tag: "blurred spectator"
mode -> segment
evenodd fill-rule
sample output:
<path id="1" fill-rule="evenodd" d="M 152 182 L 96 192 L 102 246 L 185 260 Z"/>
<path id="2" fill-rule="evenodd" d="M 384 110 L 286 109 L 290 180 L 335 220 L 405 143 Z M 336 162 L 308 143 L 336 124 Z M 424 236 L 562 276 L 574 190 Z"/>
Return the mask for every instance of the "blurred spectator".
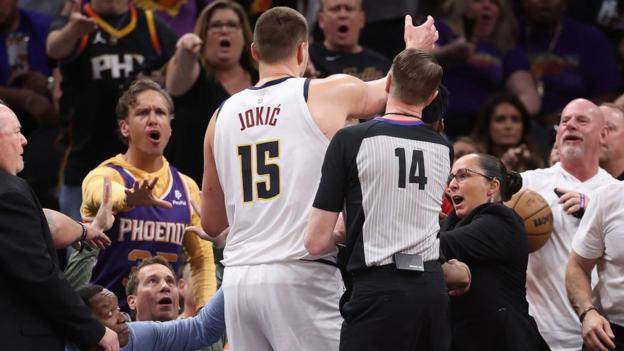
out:
<path id="1" fill-rule="evenodd" d="M 531 128 L 531 120 L 524 106 L 513 94 L 500 94 L 492 97 L 484 107 L 475 126 L 474 133 L 474 139 L 479 141 L 486 153 L 500 158 L 508 169 L 518 172 L 544 167 L 544 162 L 538 152 L 533 149 L 533 144 L 528 139 Z"/>
<path id="2" fill-rule="evenodd" d="M 461 136 L 457 138 L 453 144 L 454 154 L 454 161 L 468 154 L 475 153 L 483 153 L 481 145 L 476 141 L 470 137 Z"/>
<path id="3" fill-rule="evenodd" d="M 123 145 L 116 134 L 117 128 L 114 109 L 121 92 L 138 74 L 149 75 L 165 64 L 174 52 L 175 35 L 158 17 L 154 18 L 151 12 L 138 9 L 127 0 L 92 0 L 81 8 L 79 0 L 73 0 L 70 17 L 56 20 L 47 41 L 47 53 L 51 58 L 62 60 L 60 66 L 63 77 L 61 84 L 62 92 L 60 107 L 62 115 L 69 125 L 69 149 L 60 196 L 61 211 L 75 218 L 80 218 L 79 210 L 81 201 L 80 185 L 87 172 L 105 159 L 123 151 Z"/>
<path id="4" fill-rule="evenodd" d="M 572 18 L 593 26 L 598 26 L 609 40 L 616 52 L 616 58 L 619 71 L 624 74 L 624 0 L 577 0 L 567 3 L 567 9 L 566 13 Z"/>
<path id="5" fill-rule="evenodd" d="M 404 19 L 407 14 L 414 16 L 417 12 L 420 0 L 396 0 L 390 1 L 368 0 L 362 0 L 362 6 L 366 16 L 366 24 L 361 33 L 361 44 L 378 52 L 390 59 L 394 57 L 405 48 L 405 44 L 402 39 L 402 35 L 404 28 Z"/>
<path id="6" fill-rule="evenodd" d="M 566 17 L 564 13 L 567 4 L 567 0 L 525 0 L 526 23 L 520 36 L 531 62 L 531 69 L 538 86 L 538 90 L 542 98 L 541 120 L 544 125 L 549 126 L 556 124 L 556 112 L 572 99 L 582 97 L 598 102 L 614 99 L 618 91 L 623 87 L 622 80 L 616 66 L 614 51 L 603 33 L 597 29 Z"/>
<path id="7" fill-rule="evenodd" d="M 311 44 L 309 51 L 311 61 L 318 72 L 317 77 L 326 77 L 332 74 L 342 73 L 355 76 L 365 81 L 375 80 L 384 77 L 392 64 L 388 58 L 359 44 L 360 32 L 364 26 L 365 16 L 361 6 L 361 0 L 321 0 L 322 7 L 319 13 L 318 23 L 324 35 L 324 41 Z"/>
<path id="8" fill-rule="evenodd" d="M 468 134 L 472 130 L 479 110 L 491 94 L 505 89 L 517 96 L 531 114 L 538 112 L 540 107 L 540 100 L 529 70 L 529 63 L 526 56 L 516 44 L 517 25 L 508 1 L 486 0 L 460 0 L 445 2 L 445 20 L 436 20 L 436 26 L 441 34 L 438 43 L 440 47 L 434 52 L 445 70 L 444 83 L 451 92 L 449 114 L 446 120 L 446 131 L 450 138 Z"/>
<path id="9" fill-rule="evenodd" d="M 50 16 L 55 16 L 59 14 L 63 8 L 64 5 L 67 0 L 48 0 L 44 1 L 38 0 L 19 0 L 20 8 L 28 9 L 34 11 Z"/>
<path id="10" fill-rule="evenodd" d="M 63 151 L 55 146 L 55 140 L 58 134 L 58 115 L 54 108 L 49 87 L 49 78 L 51 74 L 51 67 L 45 51 L 45 42 L 53 18 L 28 10 L 17 8 L 17 0 L 4 0 L 0 4 L 0 97 L 16 111 L 22 126 L 22 132 L 30 141 L 24 153 L 26 168 L 19 175 L 26 179 L 34 190 L 44 207 L 58 208 L 55 190 L 58 179 L 58 170 Z"/>
<path id="11" fill-rule="evenodd" d="M 624 180 L 624 110 L 613 104 L 602 104 L 599 107 L 603 114 L 605 119 L 606 134 L 601 144 L 600 166 L 613 176 L 619 180 Z"/>
<path id="12" fill-rule="evenodd" d="M 194 26 L 198 15 L 206 5 L 210 3 L 213 0 L 170 0 L 166 1 L 162 0 L 134 0 L 134 3 L 145 10 L 151 10 L 169 24 L 178 38 L 187 33 L 193 32 Z"/>
<path id="13" fill-rule="evenodd" d="M 230 0 L 217 0 L 203 10 L 198 19 L 194 33 L 186 34 L 178 40 L 176 52 L 168 66 L 166 81 L 167 88 L 173 97 L 176 108 L 175 118 L 171 125 L 174 131 L 167 153 L 168 158 L 177 166 L 179 170 L 201 184 L 203 172 L 203 145 L 204 135 L 210 118 L 220 105 L 224 101 L 232 95 L 254 84 L 258 79 L 257 71 L 249 49 L 252 39 L 251 29 L 244 11 L 240 5 Z"/>

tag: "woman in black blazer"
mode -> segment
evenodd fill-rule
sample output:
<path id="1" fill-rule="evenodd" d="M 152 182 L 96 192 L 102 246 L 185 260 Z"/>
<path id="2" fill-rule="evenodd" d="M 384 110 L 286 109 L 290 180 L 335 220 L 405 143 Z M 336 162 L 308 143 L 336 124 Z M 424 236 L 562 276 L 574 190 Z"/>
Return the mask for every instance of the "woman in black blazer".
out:
<path id="1" fill-rule="evenodd" d="M 535 322 L 529 314 L 525 288 L 528 253 L 526 234 L 522 220 L 513 211 L 502 204 L 521 188 L 522 182 L 520 175 L 514 172 L 508 173 L 503 164 L 495 157 L 483 154 L 469 154 L 455 161 L 449 178 L 448 191 L 455 210 L 441 223 L 440 236 L 441 253 L 448 259 L 457 259 L 468 264 L 472 273 L 471 289 L 468 293 L 451 299 L 453 350 L 469 351 L 474 350 L 485 351 L 489 350 L 524 351 L 549 349 L 539 333 Z"/>

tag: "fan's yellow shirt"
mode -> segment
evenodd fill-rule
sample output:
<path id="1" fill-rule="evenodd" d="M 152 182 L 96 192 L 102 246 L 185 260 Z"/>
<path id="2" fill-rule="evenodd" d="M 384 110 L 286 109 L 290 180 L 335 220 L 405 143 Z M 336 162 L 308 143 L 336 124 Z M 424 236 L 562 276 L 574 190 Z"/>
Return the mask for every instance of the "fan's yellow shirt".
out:
<path id="1" fill-rule="evenodd" d="M 89 173 L 84 180 L 82 186 L 82 194 L 83 200 L 81 208 L 81 216 L 87 220 L 94 217 L 102 201 L 102 193 L 104 176 L 110 176 L 112 188 L 113 211 L 116 213 L 131 210 L 126 205 L 125 183 L 121 175 L 114 169 L 105 165 L 110 164 L 121 166 L 131 173 L 137 181 L 152 179 L 158 176 L 158 180 L 153 189 L 154 196 L 161 197 L 168 189 L 171 181 L 170 170 L 167 160 L 163 157 L 163 166 L 155 172 L 150 173 L 130 165 L 120 154 L 103 162 Z M 182 246 L 187 255 L 191 270 L 192 284 L 196 304 L 199 309 L 206 304 L 216 291 L 216 282 L 214 258 L 211 243 L 200 238 L 193 233 L 187 231 L 184 236 Z M 183 174 L 179 173 L 188 190 L 190 199 L 200 205 L 201 201 L 199 186 L 191 178 Z M 192 211 L 190 226 L 201 226 L 201 220 L 198 213 Z"/>

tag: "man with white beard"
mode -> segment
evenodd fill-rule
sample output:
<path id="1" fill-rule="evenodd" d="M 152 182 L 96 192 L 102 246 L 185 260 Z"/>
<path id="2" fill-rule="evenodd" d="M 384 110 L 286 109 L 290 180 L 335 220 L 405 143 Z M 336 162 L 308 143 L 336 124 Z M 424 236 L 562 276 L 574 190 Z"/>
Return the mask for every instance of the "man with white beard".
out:
<path id="1" fill-rule="evenodd" d="M 568 301 L 565 285 L 565 272 L 573 238 L 593 191 L 601 185 L 618 182 L 599 166 L 600 144 L 604 134 L 604 117 L 600 109 L 591 101 L 584 99 L 576 99 L 567 104 L 562 113 L 555 142 L 560 154 L 560 160 L 549 168 L 530 171 L 522 173 L 524 187 L 536 191 L 547 201 L 553 212 L 554 228 L 550 239 L 542 248 L 530 254 L 527 272 L 527 297 L 530 307 L 530 313 L 536 320 L 541 333 L 553 351 L 570 350 L 580 350 L 583 340 L 581 335 L 579 318 Z"/>

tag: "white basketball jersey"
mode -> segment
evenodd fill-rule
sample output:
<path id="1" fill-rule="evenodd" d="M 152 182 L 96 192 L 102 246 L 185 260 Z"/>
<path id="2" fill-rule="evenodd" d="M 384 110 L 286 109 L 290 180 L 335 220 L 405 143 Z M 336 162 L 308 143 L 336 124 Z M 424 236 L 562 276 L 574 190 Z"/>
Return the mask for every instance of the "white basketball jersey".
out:
<path id="1" fill-rule="evenodd" d="M 322 164 L 328 141 L 312 118 L 306 104 L 307 86 L 306 79 L 289 77 L 269 82 L 260 87 L 252 87 L 234 95 L 223 104 L 217 116 L 214 143 L 214 155 L 220 183 L 223 190 L 230 231 L 224 251 L 223 265 L 228 266 L 260 264 L 310 258 L 303 245 L 304 233 L 320 177 Z"/>

